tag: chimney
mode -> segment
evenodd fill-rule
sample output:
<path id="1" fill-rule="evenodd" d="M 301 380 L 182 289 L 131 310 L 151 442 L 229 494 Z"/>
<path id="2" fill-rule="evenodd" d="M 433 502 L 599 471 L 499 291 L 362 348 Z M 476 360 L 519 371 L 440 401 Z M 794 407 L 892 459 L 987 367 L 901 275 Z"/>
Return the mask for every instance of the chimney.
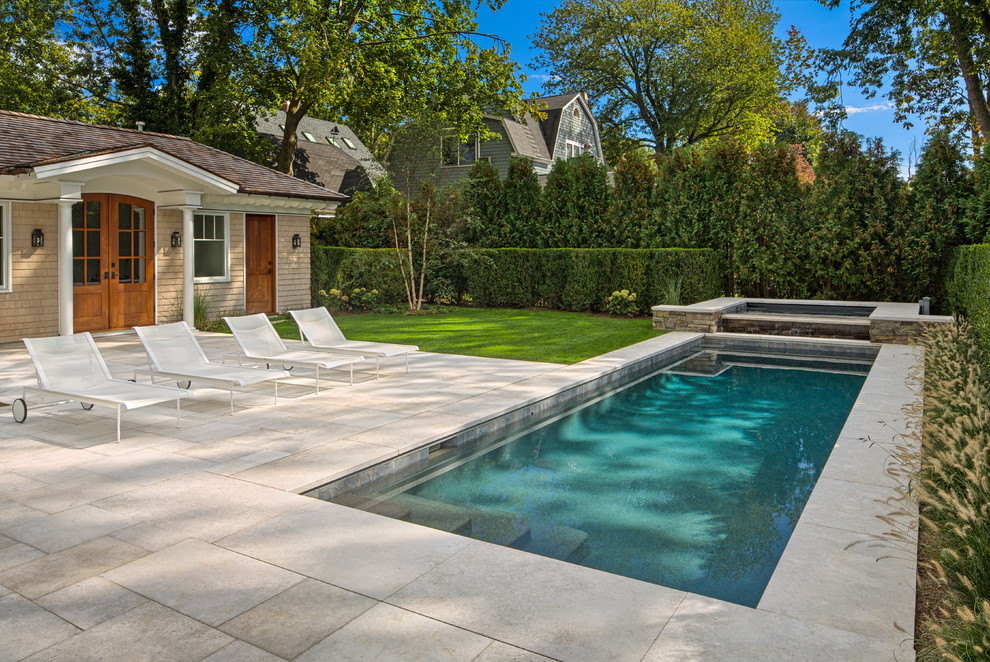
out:
<path id="1" fill-rule="evenodd" d="M 135 123 L 138 131 L 143 131 L 146 123 L 143 121 L 136 121 Z"/>
<path id="2" fill-rule="evenodd" d="M 285 101 L 283 105 L 283 111 L 287 113 L 289 109 L 290 103 L 289 101 Z"/>
<path id="3" fill-rule="evenodd" d="M 586 104 L 590 106 L 589 98 L 587 92 L 583 90 L 580 93 L 582 97 Z"/>

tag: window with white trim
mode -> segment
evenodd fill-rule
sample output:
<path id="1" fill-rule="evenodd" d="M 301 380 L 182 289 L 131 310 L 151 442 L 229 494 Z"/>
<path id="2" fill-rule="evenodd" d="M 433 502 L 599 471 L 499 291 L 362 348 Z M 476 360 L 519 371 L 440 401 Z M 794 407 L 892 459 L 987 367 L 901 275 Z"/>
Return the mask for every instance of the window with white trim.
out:
<path id="1" fill-rule="evenodd" d="M 10 204 L 6 202 L 0 202 L 0 291 L 10 291 L 11 267 L 11 229 Z"/>
<path id="2" fill-rule="evenodd" d="M 570 159 L 578 156 L 582 154 L 583 150 L 581 145 L 573 141 L 567 140 L 565 144 L 565 158 Z"/>
<path id="3" fill-rule="evenodd" d="M 472 165 L 480 159 L 480 142 L 476 135 L 462 142 L 456 134 L 449 134 L 441 137 L 441 165 L 445 167 L 451 167 Z"/>
<path id="4" fill-rule="evenodd" d="M 194 218 L 194 282 L 225 282 L 230 280 L 229 265 L 229 215 L 222 213 L 195 213 Z"/>

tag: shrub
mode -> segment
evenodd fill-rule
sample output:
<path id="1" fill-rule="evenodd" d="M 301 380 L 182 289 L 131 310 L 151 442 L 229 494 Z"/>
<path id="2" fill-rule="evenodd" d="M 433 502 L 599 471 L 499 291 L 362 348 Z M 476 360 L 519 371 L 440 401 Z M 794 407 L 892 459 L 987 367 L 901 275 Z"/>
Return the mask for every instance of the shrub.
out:
<path id="1" fill-rule="evenodd" d="M 947 277 L 945 283 L 946 301 L 949 312 L 965 317 L 971 325 L 984 351 L 990 354 L 990 298 L 987 294 L 990 290 L 990 244 L 961 246 L 954 249 L 947 271 Z"/>
<path id="2" fill-rule="evenodd" d="M 615 291 L 606 299 L 605 306 L 605 310 L 612 315 L 617 315 L 634 316 L 638 311 L 637 296 L 635 292 L 624 289 L 624 290 Z"/>
<path id="3" fill-rule="evenodd" d="M 600 247 L 608 244 L 604 227 L 608 207 L 609 191 L 606 167 L 596 159 L 586 154 L 570 159 L 557 159 L 548 175 L 542 198 L 542 222 L 540 246 L 553 247 Z"/>
<path id="4" fill-rule="evenodd" d="M 510 161 L 507 175 L 503 184 L 504 206 L 504 223 L 507 229 L 507 237 L 504 247 L 537 247 L 538 243 L 542 189 L 531 159 L 521 158 Z"/>

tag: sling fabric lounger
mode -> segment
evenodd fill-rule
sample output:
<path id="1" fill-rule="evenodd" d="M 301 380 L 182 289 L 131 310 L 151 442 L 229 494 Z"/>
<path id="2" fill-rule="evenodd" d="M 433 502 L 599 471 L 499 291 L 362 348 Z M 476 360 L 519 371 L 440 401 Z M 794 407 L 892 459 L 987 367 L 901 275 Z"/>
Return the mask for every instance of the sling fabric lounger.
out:
<path id="1" fill-rule="evenodd" d="M 121 409 L 132 409 L 174 400 L 176 404 L 176 425 L 179 425 L 180 399 L 193 394 L 188 390 L 158 385 L 139 384 L 112 377 L 90 334 L 86 333 L 46 338 L 23 339 L 36 370 L 39 387 L 24 387 L 22 397 L 11 404 L 15 422 L 23 423 L 27 415 L 27 395 L 31 393 L 46 397 L 54 397 L 62 401 L 79 401 L 86 410 L 98 405 L 116 408 L 117 441 L 120 441 Z"/>
<path id="2" fill-rule="evenodd" d="M 287 371 L 213 363 L 206 356 L 187 323 L 182 321 L 175 323 L 134 328 L 145 348 L 153 366 L 150 370 L 135 370 L 135 374 L 148 374 L 154 379 L 157 375 L 187 381 L 189 386 L 193 382 L 230 389 L 230 414 L 234 414 L 234 386 L 242 387 L 267 381 L 274 381 L 275 403 L 278 403 L 278 379 L 290 376 Z"/>
<path id="3" fill-rule="evenodd" d="M 296 322 L 302 336 L 312 347 L 326 351 L 355 354 L 367 359 L 376 358 L 376 378 L 378 378 L 381 359 L 401 355 L 405 355 L 405 368 L 408 373 L 409 352 L 418 351 L 419 346 L 347 340 L 325 307 L 318 307 L 304 310 L 289 310 L 290 314 Z"/>
<path id="4" fill-rule="evenodd" d="M 350 370 L 350 383 L 353 384 L 353 363 L 361 361 L 363 357 L 329 358 L 325 352 L 301 350 L 288 350 L 266 315 L 259 313 L 251 315 L 223 318 L 233 334 L 244 355 L 252 359 L 270 364 L 277 364 L 286 368 L 298 366 L 313 367 L 316 371 L 316 392 L 319 393 L 320 377 L 320 368 L 332 368 L 348 366 Z"/>

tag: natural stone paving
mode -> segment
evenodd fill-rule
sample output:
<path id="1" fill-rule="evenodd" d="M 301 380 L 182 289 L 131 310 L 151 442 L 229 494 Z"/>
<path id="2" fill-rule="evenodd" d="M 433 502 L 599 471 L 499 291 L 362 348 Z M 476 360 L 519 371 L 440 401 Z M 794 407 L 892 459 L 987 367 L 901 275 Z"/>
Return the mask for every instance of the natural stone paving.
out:
<path id="1" fill-rule="evenodd" d="M 877 534 L 878 501 L 890 495 L 891 481 L 884 471 L 890 439 L 914 424 L 899 408 L 917 395 L 903 378 L 915 360 L 914 349 L 885 346 L 758 609 L 751 609 L 556 561 L 304 497 L 300 492 L 443 437 L 476 422 L 603 374 L 664 348 L 698 340 L 696 335 L 675 333 L 572 366 L 417 353 L 405 374 L 400 364 L 386 364 L 379 381 L 371 368 L 356 370 L 354 385 L 331 370 L 317 396 L 307 374 L 295 374 L 280 387 L 277 407 L 268 384 L 235 394 L 236 415 L 228 416 L 228 392 L 203 388 L 184 402 L 181 428 L 175 428 L 174 408 L 162 405 L 123 413 L 121 442 L 116 444 L 113 412 L 70 405 L 30 410 L 27 422 L 17 426 L 0 406 L 0 660 L 237 660 L 457 660 L 537 662 L 543 660 L 637 660 L 889 659 L 910 660 L 911 652 L 892 622 L 910 631 L 914 565 L 877 563 L 875 550 L 855 543 Z M 8 403 L 35 378 L 22 346 L 0 346 L 0 401 Z M 96 340 L 115 375 L 126 378 L 146 361 L 135 335 L 107 335 Z M 230 356 L 236 350 L 229 336 L 199 335 L 208 356 Z"/>

